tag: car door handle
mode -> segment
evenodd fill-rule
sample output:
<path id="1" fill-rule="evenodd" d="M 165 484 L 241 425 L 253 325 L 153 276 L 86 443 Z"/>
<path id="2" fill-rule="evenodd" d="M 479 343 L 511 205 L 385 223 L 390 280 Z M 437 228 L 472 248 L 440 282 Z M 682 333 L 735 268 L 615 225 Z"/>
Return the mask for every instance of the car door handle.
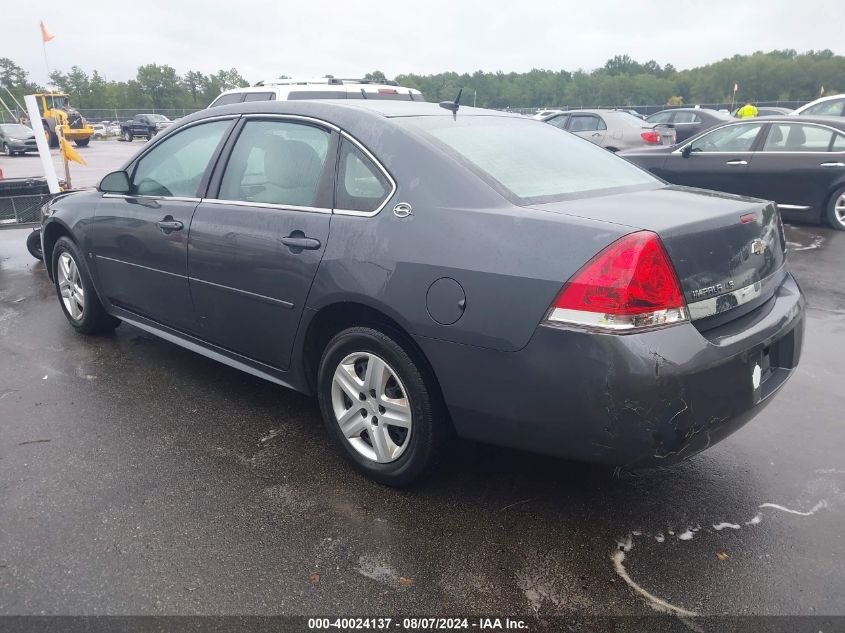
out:
<path id="1" fill-rule="evenodd" d="M 167 234 L 173 231 L 178 231 L 182 230 L 184 225 L 181 221 L 174 220 L 171 216 L 168 215 L 157 223 L 158 227 L 166 234 Z"/>
<path id="2" fill-rule="evenodd" d="M 830 168 L 841 168 L 845 167 L 845 163 L 841 162 L 827 162 L 825 163 L 821 163 L 820 165 L 821 167 Z"/>
<path id="3" fill-rule="evenodd" d="M 317 239 L 305 236 L 301 231 L 294 231 L 290 236 L 280 238 L 281 243 L 288 247 L 292 252 L 297 253 L 301 252 L 303 250 L 318 250 L 321 246 L 321 242 Z"/>
<path id="4" fill-rule="evenodd" d="M 748 165 L 747 161 L 743 160 L 732 160 L 726 162 L 726 165 L 733 166 L 739 166 Z"/>

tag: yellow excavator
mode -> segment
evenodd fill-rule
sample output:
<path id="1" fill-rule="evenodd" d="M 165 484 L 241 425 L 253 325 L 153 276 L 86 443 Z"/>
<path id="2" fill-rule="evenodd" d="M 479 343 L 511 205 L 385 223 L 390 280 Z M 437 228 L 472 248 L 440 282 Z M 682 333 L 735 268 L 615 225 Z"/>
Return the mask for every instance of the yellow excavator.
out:
<path id="1" fill-rule="evenodd" d="M 63 93 L 41 93 L 35 94 L 41 116 L 44 133 L 50 147 L 58 147 L 59 143 L 58 136 L 60 130 L 65 139 L 72 141 L 79 147 L 87 146 L 94 132 L 93 127 L 83 118 L 79 112 L 71 107 L 68 95 Z"/>

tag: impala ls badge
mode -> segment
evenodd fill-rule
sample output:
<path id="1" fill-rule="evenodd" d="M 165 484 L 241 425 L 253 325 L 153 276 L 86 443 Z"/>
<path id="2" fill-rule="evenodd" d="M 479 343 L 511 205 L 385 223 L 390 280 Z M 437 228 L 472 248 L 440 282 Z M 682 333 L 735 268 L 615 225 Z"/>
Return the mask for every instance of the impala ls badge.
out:
<path id="1" fill-rule="evenodd" d="M 766 242 L 759 238 L 752 241 L 751 246 L 751 252 L 756 255 L 762 255 L 767 247 Z"/>

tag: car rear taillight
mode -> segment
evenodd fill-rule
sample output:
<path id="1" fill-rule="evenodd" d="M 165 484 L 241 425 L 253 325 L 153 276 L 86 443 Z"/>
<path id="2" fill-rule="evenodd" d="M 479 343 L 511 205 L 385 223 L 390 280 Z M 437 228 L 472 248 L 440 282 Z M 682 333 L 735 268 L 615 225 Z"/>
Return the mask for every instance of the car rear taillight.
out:
<path id="1" fill-rule="evenodd" d="M 646 143 L 653 144 L 661 144 L 662 140 L 661 135 L 656 130 L 651 130 L 641 133 L 641 137 L 643 138 Z"/>
<path id="2" fill-rule="evenodd" d="M 563 287 L 550 308 L 545 321 L 552 323 L 573 324 L 616 331 L 640 329 L 682 322 L 688 319 L 687 309 L 676 273 L 658 236 L 651 231 L 641 231 L 628 235 L 607 246 L 576 273 Z"/>

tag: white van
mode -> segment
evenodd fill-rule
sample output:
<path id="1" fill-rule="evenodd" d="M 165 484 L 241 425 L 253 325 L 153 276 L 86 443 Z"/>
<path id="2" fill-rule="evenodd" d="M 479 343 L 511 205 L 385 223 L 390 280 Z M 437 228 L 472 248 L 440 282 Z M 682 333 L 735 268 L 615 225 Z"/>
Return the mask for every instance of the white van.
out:
<path id="1" fill-rule="evenodd" d="M 313 79 L 285 79 L 264 80 L 250 87 L 232 89 L 222 92 L 208 107 L 212 107 L 242 102 L 282 100 L 323 99 L 362 99 L 426 101 L 419 90 L 403 87 L 392 81 L 379 81 L 360 79 L 321 78 Z"/>

